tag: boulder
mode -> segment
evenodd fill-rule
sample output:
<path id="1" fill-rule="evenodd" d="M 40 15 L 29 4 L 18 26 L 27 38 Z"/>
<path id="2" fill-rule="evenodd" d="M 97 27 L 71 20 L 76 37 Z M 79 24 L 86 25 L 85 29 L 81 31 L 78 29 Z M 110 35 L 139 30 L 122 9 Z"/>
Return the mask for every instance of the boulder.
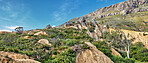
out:
<path id="1" fill-rule="evenodd" d="M 30 39 L 32 37 L 28 36 L 25 36 L 22 38 L 26 39 Z"/>
<path id="2" fill-rule="evenodd" d="M 49 35 L 45 32 L 41 31 L 34 34 L 35 35 Z"/>
<path id="3" fill-rule="evenodd" d="M 32 59 L 31 60 L 29 56 L 20 54 L 7 52 L 0 51 L 0 63 L 2 62 L 3 63 L 41 63 L 37 61 L 36 61 Z"/>
<path id="4" fill-rule="evenodd" d="M 74 25 L 71 23 L 67 23 L 63 26 L 67 28 L 69 27 Z"/>
<path id="5" fill-rule="evenodd" d="M 128 10 L 124 10 L 119 13 L 125 15 L 129 13 L 129 11 Z"/>
<path id="6" fill-rule="evenodd" d="M 96 46 L 95 46 L 89 42 L 84 42 L 91 48 L 86 50 L 85 50 L 79 53 L 76 58 L 76 63 L 115 63 L 113 61 L 102 52 L 97 49 Z"/>
<path id="7" fill-rule="evenodd" d="M 47 25 L 45 29 L 50 29 L 53 28 L 49 25 Z"/>
<path id="8" fill-rule="evenodd" d="M 33 35 L 35 31 L 36 32 L 39 32 L 41 30 L 35 29 L 33 30 L 27 31 L 27 34 Z"/>
<path id="9" fill-rule="evenodd" d="M 46 39 L 40 39 L 38 42 L 38 43 L 51 46 L 51 42 L 50 44 L 49 41 Z"/>

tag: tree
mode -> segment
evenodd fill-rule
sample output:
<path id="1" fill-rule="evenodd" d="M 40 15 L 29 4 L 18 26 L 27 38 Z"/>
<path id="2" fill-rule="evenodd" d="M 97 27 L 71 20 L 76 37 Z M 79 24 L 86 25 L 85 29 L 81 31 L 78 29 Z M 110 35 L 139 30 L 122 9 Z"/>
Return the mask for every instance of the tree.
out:
<path id="1" fill-rule="evenodd" d="M 118 29 L 117 35 L 115 35 L 115 37 L 113 37 L 112 41 L 114 42 L 112 42 L 116 48 L 115 44 L 116 46 L 117 44 L 119 48 L 120 47 L 124 49 L 125 49 L 126 53 L 127 53 L 127 57 L 130 58 L 130 55 L 129 57 L 131 43 L 134 39 L 130 34 L 128 34 L 126 35 L 123 31 L 119 30 Z M 126 39 L 129 37 L 131 37 L 131 39 Z"/>
<path id="2" fill-rule="evenodd" d="M 19 27 L 15 28 L 15 31 L 20 34 L 23 32 L 23 27 Z"/>

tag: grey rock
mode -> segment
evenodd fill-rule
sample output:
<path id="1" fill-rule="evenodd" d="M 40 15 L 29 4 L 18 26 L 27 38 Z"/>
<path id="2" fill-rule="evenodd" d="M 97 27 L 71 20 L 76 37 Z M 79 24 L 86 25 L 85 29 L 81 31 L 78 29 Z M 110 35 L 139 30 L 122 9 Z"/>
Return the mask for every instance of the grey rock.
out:
<path id="1" fill-rule="evenodd" d="M 51 24 L 47 25 L 45 29 L 48 29 L 53 28 L 49 25 Z"/>

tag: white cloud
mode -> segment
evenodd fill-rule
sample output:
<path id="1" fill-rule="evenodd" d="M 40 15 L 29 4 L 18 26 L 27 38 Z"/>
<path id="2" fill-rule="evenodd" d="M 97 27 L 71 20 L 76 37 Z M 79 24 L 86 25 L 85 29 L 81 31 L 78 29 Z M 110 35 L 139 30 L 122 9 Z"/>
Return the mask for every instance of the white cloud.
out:
<path id="1" fill-rule="evenodd" d="M 18 27 L 20 26 L 5 26 L 5 28 L 13 30 Z"/>
<path id="2" fill-rule="evenodd" d="M 52 27 L 56 27 L 54 24 Z"/>
<path id="3" fill-rule="evenodd" d="M 26 23 L 27 20 L 28 22 L 28 18 L 32 18 L 30 16 L 30 9 L 28 7 L 27 8 L 25 4 L 20 1 L 15 2 L 17 1 L 9 1 L 5 0 L 7 1 L 1 0 L 0 1 L 4 1 L 2 2 L 0 2 L 0 20 L 1 24 L 0 22 L 1 27 L 0 28 L 3 28 L 4 30 L 3 26 L 6 26 L 5 28 L 12 29 L 16 28 L 14 27 L 16 26 L 8 26 L 9 25 L 16 25 L 20 24 L 24 26 L 24 25 L 28 25 Z"/>
<path id="4" fill-rule="evenodd" d="M 58 21 L 62 19 L 63 18 L 59 16 L 63 15 L 57 12 L 54 13 L 54 18 Z"/>
<path id="5" fill-rule="evenodd" d="M 1 31 L 11 32 L 13 31 L 7 30 L 3 29 L 5 30 L 0 30 Z"/>

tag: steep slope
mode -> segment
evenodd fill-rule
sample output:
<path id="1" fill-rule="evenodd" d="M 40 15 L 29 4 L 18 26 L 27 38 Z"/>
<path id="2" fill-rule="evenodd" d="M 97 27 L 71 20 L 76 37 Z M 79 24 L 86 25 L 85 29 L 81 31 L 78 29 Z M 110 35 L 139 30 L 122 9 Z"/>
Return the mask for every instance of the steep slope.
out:
<path id="1" fill-rule="evenodd" d="M 87 29 L 87 34 L 92 38 L 96 40 L 96 41 L 101 40 L 103 40 L 98 37 L 101 37 L 105 31 L 109 31 L 108 32 L 112 29 L 107 29 L 108 27 L 112 28 L 116 28 L 125 29 L 125 30 L 121 30 L 126 34 L 128 34 L 128 33 L 132 35 L 135 39 L 133 42 L 134 43 L 139 42 L 143 42 L 143 43 L 147 49 L 148 44 L 147 37 L 148 36 L 144 36 L 142 35 L 148 32 L 148 1 L 146 0 L 129 0 L 124 2 L 123 2 L 109 6 L 110 7 L 105 7 L 97 10 L 92 13 L 88 14 L 84 16 L 72 19 L 69 21 L 61 25 L 60 26 L 60 27 L 67 28 L 85 29 Z M 125 31 L 128 30 L 130 31 Z M 133 31 L 135 32 L 132 32 Z"/>
<path id="2" fill-rule="evenodd" d="M 128 30 L 121 29 L 121 31 L 123 31 L 126 35 L 127 37 L 128 35 L 129 34 L 134 38 L 136 39 L 132 42 L 133 44 L 137 42 L 142 42 L 144 44 L 145 48 L 148 48 L 148 32 L 140 32 Z M 112 31 L 116 31 L 114 29 L 110 28 L 110 32 Z M 131 39 L 131 37 L 129 37 L 127 38 Z"/>
<path id="3" fill-rule="evenodd" d="M 93 12 L 88 14 L 81 17 L 74 18 L 63 24 L 57 27 L 64 27 L 65 24 L 73 24 L 75 22 L 80 21 L 82 21 L 80 20 L 84 18 L 87 22 L 89 22 L 93 19 L 95 19 L 97 23 L 104 25 L 108 25 L 107 24 L 111 27 L 118 27 L 124 29 L 128 29 L 138 31 L 148 31 L 148 30 L 143 29 L 148 27 L 148 12 L 144 12 L 147 11 L 148 11 L 148 1 L 146 0 L 129 0 L 127 1 L 116 4 L 106 7 L 101 8 Z"/>

